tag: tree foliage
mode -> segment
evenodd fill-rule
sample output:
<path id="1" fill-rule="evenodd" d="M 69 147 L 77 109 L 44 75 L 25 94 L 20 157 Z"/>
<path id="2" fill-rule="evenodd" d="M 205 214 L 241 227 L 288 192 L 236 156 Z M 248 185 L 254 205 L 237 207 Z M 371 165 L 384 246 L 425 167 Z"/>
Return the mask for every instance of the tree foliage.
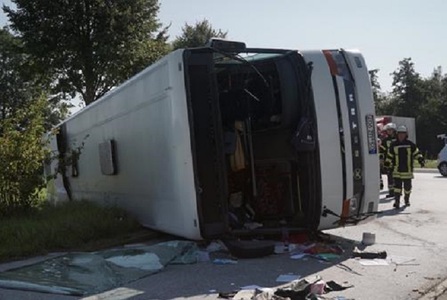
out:
<path id="1" fill-rule="evenodd" d="M 382 92 L 378 77 L 378 75 L 379 69 L 374 69 L 369 71 L 369 74 L 374 103 L 375 104 L 376 112 L 377 115 L 383 115 L 390 114 L 390 102 L 389 102 L 387 97 L 386 97 L 385 93 Z"/>
<path id="2" fill-rule="evenodd" d="M 418 115 L 416 120 L 418 141 L 419 145 L 428 153 L 433 155 L 437 154 L 443 142 L 437 139 L 436 135 L 443 133 L 447 133 L 447 76 L 442 74 L 442 70 L 438 67 L 429 78 L 424 79 L 423 84 L 423 88 L 424 94 L 422 102 L 418 111 Z"/>
<path id="3" fill-rule="evenodd" d="M 51 87 L 51 80 L 46 74 L 39 72 L 31 56 L 25 52 L 21 39 L 13 35 L 5 28 L 0 30 L 0 91 L 0 151 L 0 215 L 6 215 L 16 212 L 25 210 L 33 206 L 38 200 L 38 193 L 43 186 L 44 180 L 42 170 L 42 163 L 49 153 L 44 147 L 43 134 L 64 117 L 67 111 L 67 106 L 60 102 L 54 97 L 48 97 L 47 94 Z"/>
<path id="4" fill-rule="evenodd" d="M 424 96 L 424 82 L 420 75 L 415 71 L 414 64 L 410 58 L 404 58 L 399 64 L 398 69 L 391 74 L 393 78 L 393 89 L 391 95 L 393 106 L 393 115 L 412 117 L 417 117 L 418 112 L 425 99 Z"/>
<path id="5" fill-rule="evenodd" d="M 186 23 L 182 29 L 182 34 L 175 39 L 173 43 L 173 49 L 198 47 L 203 46 L 208 42 L 210 38 L 214 37 L 221 38 L 226 38 L 228 32 L 224 32 L 220 29 L 214 29 L 208 20 L 205 19 L 194 24 L 195 25 L 190 25 Z"/>
<path id="6" fill-rule="evenodd" d="M 442 147 L 442 143 L 436 136 L 442 133 L 447 133 L 447 75 L 442 73 L 441 67 L 435 68 L 431 76 L 427 78 L 422 77 L 416 72 L 414 64 L 410 58 L 405 58 L 399 62 L 398 68 L 391 75 L 393 79 L 392 92 L 389 94 L 381 93 L 376 76 L 378 71 L 374 70 L 370 71 L 371 84 L 375 101 L 377 115 L 391 115 L 415 118 L 417 143 L 420 149 L 430 158 L 434 158 Z"/>
<path id="7" fill-rule="evenodd" d="M 14 114 L 0 120 L 0 127 L 1 131 L 0 138 L 0 215 L 7 215 L 33 207 L 39 199 L 39 193 L 45 182 L 43 176 L 42 167 L 44 160 L 48 158 L 50 154 L 42 138 L 46 132 L 45 123 L 45 114 L 47 106 L 46 97 L 41 97 L 33 101 L 28 101 L 28 106 L 17 109 Z"/>
<path id="8" fill-rule="evenodd" d="M 67 0 L 11 0 L 18 8 L 3 7 L 11 23 L 11 27 L 23 39 L 26 49 L 33 57 L 41 70 L 46 70 L 53 74 L 59 90 L 72 97 L 78 92 L 87 105 L 91 103 L 122 82 L 156 60 L 167 52 L 166 39 L 167 28 L 162 28 L 157 18 L 159 7 L 158 0 L 85 0 L 81 1 Z"/>
<path id="9" fill-rule="evenodd" d="M 26 53 L 20 38 L 14 36 L 5 28 L 0 30 L 0 91 L 0 120 L 9 116 L 13 116 L 18 109 L 28 106 L 29 102 L 39 98 L 42 93 L 48 93 L 51 88 L 51 80 L 47 73 L 43 72 L 39 72 L 32 57 Z M 60 103 L 58 97 L 48 97 L 46 106 L 45 119 L 46 128 L 48 129 L 65 117 L 68 112 L 68 104 L 61 102 Z"/>
<path id="10" fill-rule="evenodd" d="M 19 108 L 24 106 L 29 99 L 31 99 L 40 93 L 38 86 L 38 78 L 29 72 L 31 67 L 31 62 L 23 50 L 23 46 L 20 40 L 14 36 L 6 29 L 0 29 L 0 89 L 3 93 L 0 93 L 0 118 L 3 119 L 12 114 Z"/>

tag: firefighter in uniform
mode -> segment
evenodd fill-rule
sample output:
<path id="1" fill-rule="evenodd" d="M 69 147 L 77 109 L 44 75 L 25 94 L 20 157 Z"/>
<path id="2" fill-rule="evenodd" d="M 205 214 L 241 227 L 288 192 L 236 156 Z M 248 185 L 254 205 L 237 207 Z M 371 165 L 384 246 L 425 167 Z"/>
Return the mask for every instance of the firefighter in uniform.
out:
<path id="1" fill-rule="evenodd" d="M 379 156 L 381 164 L 381 172 L 387 176 L 388 190 L 387 198 L 394 198 L 394 187 L 393 174 L 392 176 L 393 171 L 389 168 L 386 167 L 385 162 L 387 158 L 387 154 L 391 144 L 393 142 L 396 140 L 396 131 L 397 127 L 395 123 L 389 123 L 384 126 L 384 128 L 386 131 L 387 135 L 381 140 L 381 144 L 379 152 Z"/>
<path id="2" fill-rule="evenodd" d="M 382 175 L 384 173 L 383 168 L 384 163 L 383 160 L 381 152 L 380 154 L 381 148 L 381 138 L 377 138 L 377 147 L 379 150 L 380 165 L 379 174 L 380 185 L 379 186 L 381 191 L 384 187 L 384 185 Z"/>
<path id="3" fill-rule="evenodd" d="M 404 125 L 397 128 L 397 141 L 392 142 L 388 150 L 386 164 L 391 168 L 393 172 L 395 201 L 394 206 L 395 208 L 399 208 L 401 194 L 403 185 L 405 205 L 410 206 L 410 195 L 412 187 L 413 170 L 414 166 L 414 160 L 417 159 L 423 168 L 425 164 L 424 159 L 417 147 L 412 141 L 408 140 L 407 129 Z"/>

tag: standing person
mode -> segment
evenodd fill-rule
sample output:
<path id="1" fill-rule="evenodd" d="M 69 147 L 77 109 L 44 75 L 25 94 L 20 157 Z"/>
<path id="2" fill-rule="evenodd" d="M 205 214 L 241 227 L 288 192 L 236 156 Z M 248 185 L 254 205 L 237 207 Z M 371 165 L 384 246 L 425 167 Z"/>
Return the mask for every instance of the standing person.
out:
<path id="1" fill-rule="evenodd" d="M 386 167 L 385 162 L 391 143 L 396 140 L 396 131 L 397 127 L 395 123 L 389 123 L 384 126 L 384 130 L 386 131 L 386 136 L 381 140 L 381 144 L 379 152 L 379 156 L 381 164 L 382 173 L 386 174 L 387 178 L 388 190 L 387 198 L 394 198 L 394 182 L 392 173 L 394 173 L 392 169 Z"/>
<path id="2" fill-rule="evenodd" d="M 379 150 L 379 157 L 380 161 L 379 176 L 380 184 L 379 186 L 381 191 L 384 187 L 384 185 L 382 175 L 384 173 L 383 168 L 384 162 L 382 156 L 381 152 L 380 154 L 381 144 L 381 138 L 378 137 L 377 140 L 377 147 Z"/>
<path id="3" fill-rule="evenodd" d="M 395 201 L 394 206 L 395 208 L 399 208 L 403 184 L 405 205 L 410 207 L 410 195 L 412 187 L 413 170 L 414 166 L 414 160 L 417 159 L 422 167 L 424 167 L 424 159 L 417 147 L 412 141 L 408 140 L 408 132 L 406 126 L 399 126 L 397 129 L 397 140 L 391 143 L 389 150 L 388 148 L 387 162 L 390 166 L 393 172 Z"/>

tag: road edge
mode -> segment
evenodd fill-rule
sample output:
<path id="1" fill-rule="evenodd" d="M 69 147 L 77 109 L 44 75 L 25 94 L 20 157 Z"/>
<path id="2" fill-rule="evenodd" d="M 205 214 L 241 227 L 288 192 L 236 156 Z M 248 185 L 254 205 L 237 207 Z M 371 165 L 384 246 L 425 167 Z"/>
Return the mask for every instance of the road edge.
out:
<path id="1" fill-rule="evenodd" d="M 419 173 L 439 173 L 439 170 L 435 168 L 416 168 L 415 167 L 414 172 Z"/>

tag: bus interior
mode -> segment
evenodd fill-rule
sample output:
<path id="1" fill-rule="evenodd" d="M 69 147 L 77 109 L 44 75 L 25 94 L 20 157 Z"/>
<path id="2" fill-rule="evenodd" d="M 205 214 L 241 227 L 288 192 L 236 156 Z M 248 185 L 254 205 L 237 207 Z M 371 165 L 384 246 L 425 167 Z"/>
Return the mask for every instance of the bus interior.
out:
<path id="1" fill-rule="evenodd" d="M 245 49 L 241 52 L 232 51 L 226 52 L 210 48 L 191 49 L 185 56 L 187 64 L 186 81 L 189 88 L 188 97 L 190 108 L 194 158 L 200 222 L 203 237 L 210 237 L 226 232 L 238 235 L 258 233 L 275 234 L 286 226 L 290 230 L 312 229 L 318 227 L 321 210 L 318 141 L 311 83 L 312 65 L 306 62 L 299 52 L 282 50 Z"/>

